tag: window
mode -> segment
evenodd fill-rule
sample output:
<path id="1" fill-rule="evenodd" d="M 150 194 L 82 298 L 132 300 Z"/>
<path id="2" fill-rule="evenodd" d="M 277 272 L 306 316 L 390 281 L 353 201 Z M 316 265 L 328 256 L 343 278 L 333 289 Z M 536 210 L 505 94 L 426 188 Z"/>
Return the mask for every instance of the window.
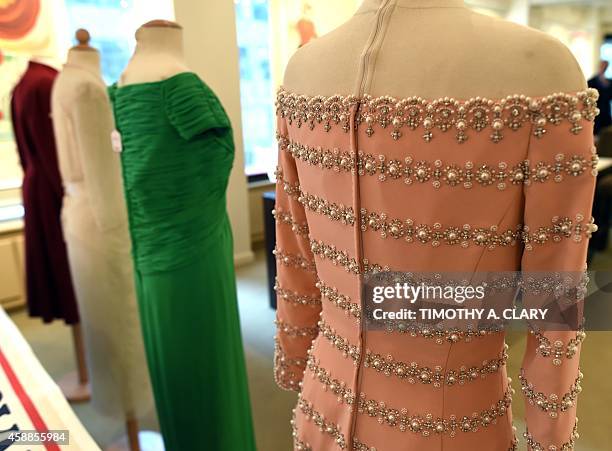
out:
<path id="1" fill-rule="evenodd" d="M 101 55 L 102 76 L 107 84 L 111 84 L 117 81 L 132 55 L 135 47 L 135 31 L 144 23 L 152 19 L 163 19 L 174 20 L 173 4 L 172 0 L 65 0 L 67 9 L 70 38 L 74 41 L 74 34 L 77 29 L 84 28 L 90 32 L 91 38 L 91 45 L 99 50 Z"/>
<path id="2" fill-rule="evenodd" d="M 140 24 L 125 23 L 133 6 L 129 0 L 66 0 L 69 25 L 73 37 L 76 30 L 80 28 L 86 28 L 91 34 L 91 45 L 100 51 L 102 75 L 107 84 L 112 84 L 117 80 L 128 62 L 133 50 L 134 31 Z"/>
<path id="3" fill-rule="evenodd" d="M 275 126 L 273 109 L 274 97 L 270 58 L 270 25 L 268 0 L 235 0 L 236 9 L 237 37 L 239 49 L 240 67 L 240 81 L 244 147 L 245 151 L 245 171 L 248 176 L 254 176 L 266 173 L 275 167 L 276 156 L 274 143 L 275 139 L 274 134 Z"/>
<path id="4" fill-rule="evenodd" d="M 601 48 L 601 59 L 609 62 L 610 63 L 605 75 L 608 78 L 612 78 L 612 35 L 606 35 L 606 38 Z"/>

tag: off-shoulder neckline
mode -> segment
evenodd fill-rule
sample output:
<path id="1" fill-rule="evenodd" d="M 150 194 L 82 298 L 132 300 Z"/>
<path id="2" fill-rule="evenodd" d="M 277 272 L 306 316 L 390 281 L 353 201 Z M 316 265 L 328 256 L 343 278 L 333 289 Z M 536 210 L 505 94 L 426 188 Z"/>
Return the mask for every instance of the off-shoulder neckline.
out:
<path id="1" fill-rule="evenodd" d="M 473 102 L 497 104 L 513 100 L 519 99 L 535 101 L 543 101 L 564 98 L 570 99 L 571 98 L 579 99 L 587 97 L 591 97 L 597 99 L 599 95 L 598 91 L 594 88 L 589 87 L 582 89 L 572 91 L 554 92 L 549 94 L 541 95 L 510 94 L 506 96 L 496 97 L 477 96 L 468 98 L 460 98 L 451 96 L 429 97 L 414 95 L 410 96 L 398 97 L 390 95 L 381 95 L 375 96 L 368 94 L 359 95 L 345 94 L 321 95 L 307 95 L 286 89 L 281 85 L 277 91 L 276 95 L 277 99 L 284 96 L 304 100 L 308 102 L 316 100 L 325 102 L 332 100 L 351 103 L 359 103 L 375 101 L 384 101 L 396 104 L 412 101 L 419 101 L 427 104 L 446 103 L 450 102 L 460 104 L 465 104 Z"/>
<path id="2" fill-rule="evenodd" d="M 113 83 L 112 87 L 117 90 L 126 90 L 130 88 L 141 88 L 153 86 L 166 84 L 186 76 L 193 77 L 198 77 L 196 73 L 192 71 L 184 71 L 163 79 L 154 81 L 136 83 L 120 86 L 116 83 L 118 82 Z"/>

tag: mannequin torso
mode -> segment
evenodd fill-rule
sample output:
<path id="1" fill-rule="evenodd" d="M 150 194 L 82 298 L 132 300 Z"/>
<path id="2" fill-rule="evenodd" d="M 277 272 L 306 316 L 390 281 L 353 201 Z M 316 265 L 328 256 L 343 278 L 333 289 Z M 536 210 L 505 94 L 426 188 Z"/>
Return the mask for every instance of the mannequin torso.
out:
<path id="1" fill-rule="evenodd" d="M 574 92 L 585 88 L 586 84 L 580 68 L 568 49 L 553 37 L 533 29 L 471 11 L 461 0 L 365 0 L 355 15 L 347 22 L 329 34 L 313 41 L 295 54 L 287 67 L 283 89 L 305 95 L 368 94 L 375 96 L 390 95 L 401 97 L 416 95 L 428 98 L 450 96 L 461 99 L 479 96 L 491 98 L 499 98 L 518 93 L 532 96 L 545 95 L 556 92 Z"/>
<path id="2" fill-rule="evenodd" d="M 54 86 L 52 96 L 52 113 L 58 152 L 60 170 L 65 189 L 64 210 L 66 211 L 64 228 L 66 232 L 81 238 L 89 236 L 92 230 L 113 230 L 112 236 L 104 243 L 113 250 L 124 249 L 127 236 L 127 220 L 123 198 L 118 156 L 112 150 L 110 136 L 113 126 L 112 111 L 101 74 L 99 51 L 91 47 L 75 47 L 69 50 L 67 61 Z M 70 214 L 71 209 L 78 213 Z"/>
<path id="3" fill-rule="evenodd" d="M 73 141 L 75 136 L 65 136 L 64 131 L 68 126 L 64 122 L 69 120 L 68 112 L 78 110 L 83 103 L 90 104 L 93 99 L 97 100 L 96 107 L 89 110 L 89 114 L 95 117 L 85 118 L 99 124 L 102 114 L 105 118 L 109 113 L 108 102 L 104 103 L 104 98 L 100 93 L 104 92 L 104 84 L 101 77 L 100 58 L 98 51 L 92 48 L 80 48 L 74 47 L 69 50 L 66 64 L 61 74 L 60 82 L 54 87 L 52 101 L 52 111 L 59 151 L 59 162 L 67 197 L 71 195 L 71 183 L 83 181 L 83 173 L 77 144 Z M 84 91 L 95 90 L 98 94 L 94 99 L 90 95 L 84 96 Z M 108 149 L 104 142 L 100 142 L 98 151 L 104 152 Z M 74 129 L 76 133 L 87 133 L 90 131 Z"/>
<path id="4" fill-rule="evenodd" d="M 164 25 L 154 26 L 145 24 L 136 31 L 137 44 L 135 52 L 118 82 L 118 86 L 164 80 L 176 74 L 190 71 L 183 59 L 182 31 L 180 27 Z"/>

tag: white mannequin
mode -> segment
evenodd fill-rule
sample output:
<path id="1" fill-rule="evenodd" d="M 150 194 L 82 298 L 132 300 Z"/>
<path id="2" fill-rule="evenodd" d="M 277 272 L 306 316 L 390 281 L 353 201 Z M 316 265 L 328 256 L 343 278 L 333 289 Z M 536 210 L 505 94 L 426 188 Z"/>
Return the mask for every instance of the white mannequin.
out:
<path id="1" fill-rule="evenodd" d="M 161 20 L 155 20 L 142 25 L 136 32 L 137 45 L 134 54 L 130 60 L 118 83 L 119 86 L 163 80 L 179 73 L 190 71 L 183 58 L 183 39 L 182 28 L 177 23 Z"/>
<path id="2" fill-rule="evenodd" d="M 57 78 L 52 92 L 52 111 L 60 170 L 65 189 L 62 219 L 72 275 L 82 320 L 95 407 L 101 412 L 110 415 L 123 414 L 128 434 L 128 450 L 140 451 L 138 418 L 152 409 L 152 397 L 145 359 L 136 300 L 130 252 L 131 248 L 119 159 L 112 149 L 110 135 L 114 127 L 111 108 L 101 73 L 99 52 L 88 45 L 89 35 L 85 30 L 79 30 L 76 35 L 80 43 L 69 51 L 66 65 Z"/>
<path id="3" fill-rule="evenodd" d="M 511 94 L 546 95 L 556 92 L 572 92 L 587 88 L 584 77 L 575 59 L 564 45 L 550 35 L 513 23 L 474 12 L 464 5 L 463 0 L 365 0 L 355 15 L 347 22 L 332 32 L 313 41 L 296 52 L 287 68 L 283 86 L 288 91 L 308 95 L 356 94 L 389 95 L 401 98 L 416 95 L 429 99 L 450 96 L 460 99 L 475 97 L 501 98 Z"/>

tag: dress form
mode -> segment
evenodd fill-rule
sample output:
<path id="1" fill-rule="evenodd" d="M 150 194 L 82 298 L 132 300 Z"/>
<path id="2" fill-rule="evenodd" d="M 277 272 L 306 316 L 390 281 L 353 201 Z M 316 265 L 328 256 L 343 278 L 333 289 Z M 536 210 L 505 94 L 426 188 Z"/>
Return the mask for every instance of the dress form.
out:
<path id="1" fill-rule="evenodd" d="M 85 361 L 85 355 L 86 351 L 84 346 L 82 329 L 80 324 L 73 326 L 73 338 L 75 346 L 75 352 L 77 359 L 77 374 L 69 374 L 62 379 L 59 384 L 68 399 L 76 398 L 82 401 L 86 401 L 90 400 L 89 377 Z M 97 63 L 98 67 L 97 71 L 99 71 L 99 56 L 97 51 L 85 52 L 78 51 L 84 58 L 84 53 L 89 54 L 88 61 L 88 66 L 93 66 Z M 80 60 L 79 56 L 75 54 L 76 47 L 69 50 L 68 60 L 73 59 Z M 81 33 L 77 32 L 77 36 L 85 36 Z M 87 46 L 85 48 L 95 49 Z M 62 164 L 60 160 L 60 169 Z"/>
<path id="2" fill-rule="evenodd" d="M 291 60 L 286 71 L 283 87 L 293 105 L 280 112 L 279 133 L 291 143 L 318 149 L 316 145 L 326 141 L 328 151 L 344 150 L 349 157 L 360 151 L 375 157 L 392 146 L 402 135 L 380 138 L 363 131 L 366 125 L 358 121 L 376 120 L 376 116 L 361 116 L 358 109 L 352 110 L 343 132 L 333 135 L 334 124 L 343 122 L 348 114 L 332 117 L 339 102 L 332 96 L 369 95 L 374 97 L 391 96 L 401 99 L 418 96 L 429 101 L 447 97 L 464 100 L 482 97 L 499 101 L 510 95 L 545 96 L 555 93 L 572 94 L 587 88 L 584 77 L 575 59 L 564 45 L 544 33 L 519 25 L 473 12 L 460 0 L 365 0 L 355 16 L 339 28 L 301 48 Z M 326 187 L 324 175 L 311 169 L 325 164 L 301 161 L 299 152 L 287 151 L 281 139 L 279 161 L 286 161 L 279 173 L 291 174 L 285 179 L 290 186 L 310 186 L 311 195 L 325 199 L 334 189 Z M 541 361 L 532 358 L 538 343 L 530 336 L 525 361 L 527 380 L 547 393 L 566 391 L 576 378 L 576 360 L 561 371 L 540 366 Z M 550 423 L 529 405 L 526 409 L 527 424 L 537 438 L 546 444 L 570 443 L 572 416 Z M 382 210 L 382 189 L 355 170 L 345 183 L 352 183 L 353 190 L 346 189 L 344 203 L 359 212 L 362 197 L 376 200 L 378 210 Z M 557 145 L 533 136 L 529 142 L 535 145 L 526 147 L 536 159 L 548 154 L 550 158 L 563 140 L 556 135 Z M 563 196 L 533 197 L 538 188 L 526 192 L 531 198 L 530 213 Z M 380 104 L 380 130 L 393 129 L 385 116 L 384 104 L 393 101 L 383 98 Z M 364 236 L 356 230 L 354 242 L 341 246 L 347 249 L 354 245 L 357 263 L 361 258 L 359 245 Z M 588 136 L 583 135 L 574 145 L 587 155 L 592 145 Z M 445 143 L 430 151 L 428 158 L 434 159 L 453 148 Z M 579 207 L 588 213 L 591 204 L 586 183 Z M 402 161 L 409 149 L 397 146 L 396 161 Z M 547 269 L 556 263 L 543 260 L 535 264 Z M 487 212 L 490 207 L 485 204 L 475 207 L 475 213 Z M 357 376 L 351 393 L 360 393 L 360 380 Z M 286 355 L 296 359 L 300 354 L 293 347 Z M 320 96 L 330 102 L 317 112 L 322 100 L 311 96 Z M 579 335 L 567 334 L 558 341 L 567 342 Z M 287 323 L 297 323 L 301 318 L 289 314 Z M 334 192 L 329 204 L 338 202 L 339 196 Z M 292 211 L 292 220 L 302 221 L 302 217 Z M 282 199 L 284 186 L 280 185 L 277 196 Z M 307 131 L 306 122 L 312 125 L 312 135 Z M 424 260 L 433 254 L 425 250 Z M 293 206 L 290 198 L 283 207 Z M 461 152 L 451 158 L 464 158 Z M 503 152 L 505 159 L 513 151 Z M 396 187 L 393 195 L 403 192 Z M 353 416 L 347 423 L 356 424 Z M 553 205 L 558 211 L 565 206 Z M 331 410 L 318 412 L 324 416 Z M 312 413 L 309 405 L 304 412 Z M 581 264 L 579 255 L 574 261 Z M 362 98 L 359 106 L 367 103 Z"/>
<path id="3" fill-rule="evenodd" d="M 544 95 L 556 92 L 573 92 L 586 88 L 586 82 L 577 62 L 568 49 L 556 39 L 540 31 L 472 11 L 460 0 L 365 0 L 355 15 L 339 28 L 305 46 L 296 53 L 288 65 L 284 81 L 284 89 L 306 95 L 369 94 L 374 96 L 389 95 L 402 98 L 415 95 L 430 99 L 449 96 L 459 99 L 477 97 L 499 98 L 518 93 L 531 96 Z"/>
<path id="4" fill-rule="evenodd" d="M 79 44 L 69 50 L 67 62 L 58 80 L 53 98 L 54 122 L 66 195 L 63 223 L 77 289 L 83 312 L 85 335 L 88 351 L 98 355 L 90 355 L 88 361 L 94 386 L 94 401 L 104 399 L 99 408 L 107 411 L 109 403 L 118 406 L 125 419 L 127 437 L 109 449 L 134 451 L 159 449 L 150 443 L 149 432 L 140 439 L 138 418 L 151 408 L 151 397 L 146 371 L 131 270 L 130 245 L 118 157 L 111 149 L 112 114 L 101 72 L 99 51 L 89 45 L 89 33 L 81 28 L 76 34 Z M 103 293 L 99 287 L 92 289 L 91 273 L 96 273 L 104 285 L 114 287 L 112 292 Z M 100 242 L 100 246 L 83 244 L 86 238 L 96 236 L 93 241 Z M 116 301 L 101 303 L 99 297 L 107 297 Z M 106 325 L 111 322 L 118 328 L 111 331 Z M 91 294 L 97 291 L 101 293 L 97 298 Z"/>
<path id="5" fill-rule="evenodd" d="M 68 51 L 67 62 L 68 65 L 75 66 L 87 70 L 93 75 L 101 77 L 100 54 L 94 47 L 81 47 L 82 43 L 72 48 Z"/>
<path id="6" fill-rule="evenodd" d="M 182 28 L 174 22 L 155 20 L 142 25 L 136 32 L 137 45 L 134 54 L 130 60 L 118 83 L 119 86 L 163 80 L 179 73 L 189 71 L 183 57 L 183 39 Z"/>

